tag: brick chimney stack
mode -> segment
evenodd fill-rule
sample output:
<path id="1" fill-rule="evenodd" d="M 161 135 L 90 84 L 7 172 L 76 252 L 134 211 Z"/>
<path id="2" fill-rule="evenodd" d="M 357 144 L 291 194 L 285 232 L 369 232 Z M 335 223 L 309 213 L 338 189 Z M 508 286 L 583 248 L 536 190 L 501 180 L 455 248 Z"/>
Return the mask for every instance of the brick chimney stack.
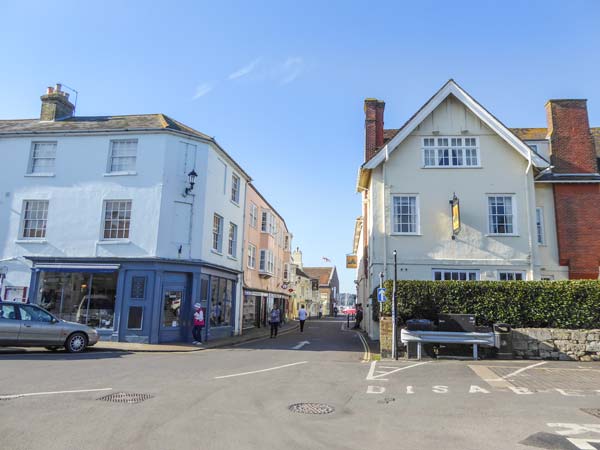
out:
<path id="1" fill-rule="evenodd" d="M 63 91 L 62 90 L 62 84 L 56 84 L 56 87 L 48 87 L 46 94 L 40 97 L 42 102 L 40 118 L 40 121 L 52 121 L 66 119 L 72 117 L 74 113 L 75 107 L 69 100 L 69 94 Z"/>
<path id="2" fill-rule="evenodd" d="M 376 154 L 377 150 L 383 146 L 384 140 L 384 114 L 385 102 L 372 98 L 368 98 L 364 100 L 365 123 L 365 161 L 369 160 Z"/>
<path id="3" fill-rule="evenodd" d="M 554 167 L 551 173 L 558 174 L 580 174 L 578 181 L 565 181 L 554 183 L 553 187 L 559 256 L 559 264 L 569 266 L 569 279 L 598 279 L 600 260 L 600 241 L 597 236 L 600 225 L 600 210 L 596 207 L 600 202 L 600 185 L 596 182 L 585 182 L 585 175 L 598 173 L 596 155 L 590 131 L 586 100 L 549 100 L 546 106 L 551 155 L 551 161 Z"/>
<path id="4" fill-rule="evenodd" d="M 551 161 L 554 166 L 553 173 L 573 174 L 594 173 L 598 172 L 596 155 L 589 126 L 587 107 L 587 100 L 570 99 L 568 100 L 549 100 L 546 105 L 548 132 L 550 139 Z"/>

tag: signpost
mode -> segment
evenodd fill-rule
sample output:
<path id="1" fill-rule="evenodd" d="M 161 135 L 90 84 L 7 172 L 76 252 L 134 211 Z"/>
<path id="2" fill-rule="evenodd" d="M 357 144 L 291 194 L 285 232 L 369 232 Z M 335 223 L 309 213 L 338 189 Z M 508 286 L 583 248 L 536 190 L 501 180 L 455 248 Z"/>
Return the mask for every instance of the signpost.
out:
<path id="1" fill-rule="evenodd" d="M 383 303 L 387 300 L 385 293 L 385 288 L 381 287 L 377 289 L 377 298 L 378 302 Z"/>

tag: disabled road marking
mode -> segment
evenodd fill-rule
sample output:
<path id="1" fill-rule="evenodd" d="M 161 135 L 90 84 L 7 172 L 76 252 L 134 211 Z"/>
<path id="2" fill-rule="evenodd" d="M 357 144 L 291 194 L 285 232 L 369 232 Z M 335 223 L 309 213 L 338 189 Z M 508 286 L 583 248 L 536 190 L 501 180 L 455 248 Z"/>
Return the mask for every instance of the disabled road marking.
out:
<path id="1" fill-rule="evenodd" d="M 284 365 L 265 369 L 240 373 L 221 376 L 214 377 L 214 379 L 221 379 L 241 376 L 259 373 L 276 370 L 280 369 L 294 366 L 308 363 L 308 361 L 300 361 L 302 362 L 298 362 Z"/>
<path id="2" fill-rule="evenodd" d="M 74 390 L 56 391 L 46 392 L 28 393 L 20 394 L 4 395 L 0 395 L 0 400 L 14 399 L 17 398 L 35 396 L 54 395 L 59 394 L 82 393 L 91 392 L 108 391 L 113 389 L 111 388 L 100 388 L 96 389 L 90 389 Z"/>

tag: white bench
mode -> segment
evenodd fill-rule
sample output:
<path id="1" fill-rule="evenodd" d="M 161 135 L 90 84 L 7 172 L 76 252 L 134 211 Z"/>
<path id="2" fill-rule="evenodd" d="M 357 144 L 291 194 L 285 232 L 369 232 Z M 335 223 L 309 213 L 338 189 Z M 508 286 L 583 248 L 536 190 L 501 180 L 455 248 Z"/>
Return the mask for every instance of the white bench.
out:
<path id="1" fill-rule="evenodd" d="M 412 331 L 405 329 L 401 329 L 401 342 L 405 344 L 412 343 L 417 343 L 417 360 L 421 359 L 423 343 L 435 343 L 458 344 L 473 345 L 473 359 L 478 360 L 478 346 L 489 347 L 499 347 L 496 336 L 493 332 L 484 333 L 480 332 L 457 332 L 435 331 Z"/>

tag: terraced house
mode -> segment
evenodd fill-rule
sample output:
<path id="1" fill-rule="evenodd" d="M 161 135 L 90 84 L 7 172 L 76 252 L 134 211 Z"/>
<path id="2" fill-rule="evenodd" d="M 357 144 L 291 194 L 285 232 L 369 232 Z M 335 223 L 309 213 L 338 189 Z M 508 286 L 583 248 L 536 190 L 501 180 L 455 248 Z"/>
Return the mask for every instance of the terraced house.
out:
<path id="1" fill-rule="evenodd" d="M 192 304 L 200 302 L 208 317 L 203 337 L 212 339 L 240 332 L 242 269 L 242 247 L 246 190 L 250 177 L 214 139 L 162 114 L 78 117 L 67 93 L 58 84 L 42 96 L 41 116 L 33 119 L 0 121 L 0 158 L 11 163 L 0 165 L 0 265 L 4 273 L 0 295 L 5 299 L 21 299 L 40 304 L 61 318 L 88 324 L 98 329 L 102 339 L 141 342 L 191 341 Z"/>
<path id="2" fill-rule="evenodd" d="M 397 252 L 397 279 L 446 280 L 552 280 L 586 278 L 598 279 L 600 255 L 600 226 L 598 157 L 600 153 L 600 128 L 589 128 L 586 100 L 551 100 L 546 103 L 547 128 L 508 128 L 451 79 L 400 128 L 384 129 L 384 101 L 365 99 L 365 157 L 358 174 L 357 190 L 362 194 L 362 215 L 357 219 L 354 238 L 354 253 L 358 259 L 357 279 L 359 302 L 371 307 L 373 291 L 379 284 L 380 273 L 388 280 L 394 276 L 393 251 Z M 366 325 L 374 338 L 378 335 L 377 326 L 366 309 Z"/>

